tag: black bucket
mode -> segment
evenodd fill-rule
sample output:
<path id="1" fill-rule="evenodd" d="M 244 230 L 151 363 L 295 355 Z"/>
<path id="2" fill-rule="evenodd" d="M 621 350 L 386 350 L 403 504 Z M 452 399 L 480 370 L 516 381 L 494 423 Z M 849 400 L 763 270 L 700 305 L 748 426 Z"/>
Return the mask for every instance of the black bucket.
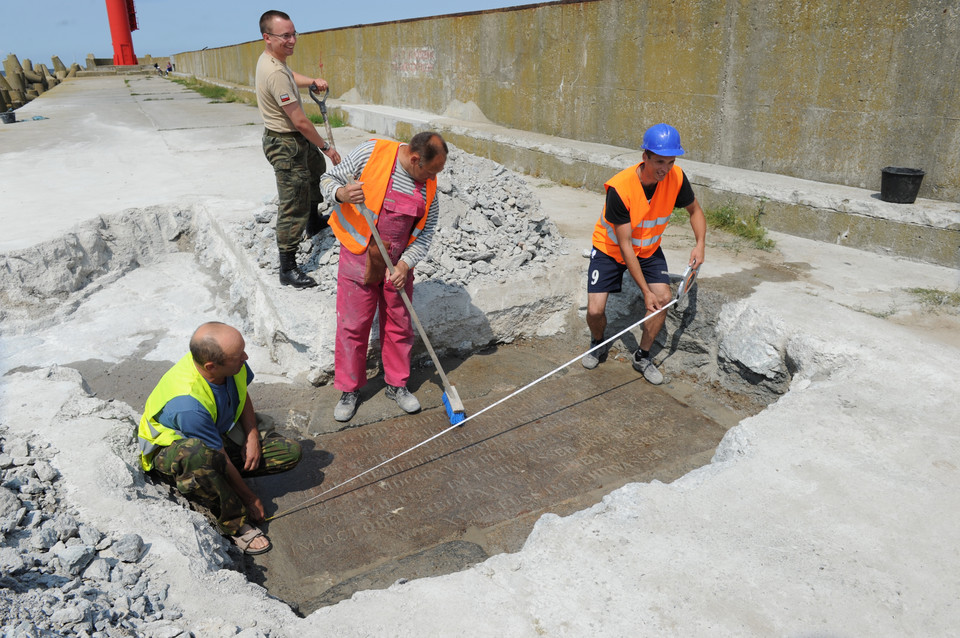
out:
<path id="1" fill-rule="evenodd" d="M 885 202 L 910 204 L 915 202 L 925 173 L 919 169 L 896 167 L 886 167 L 882 169 L 880 200 Z"/>
<path id="2" fill-rule="evenodd" d="M 0 113 L 0 119 L 3 123 L 8 124 L 15 123 L 16 119 L 16 115 L 14 111 L 10 110 L 10 111 Z"/>

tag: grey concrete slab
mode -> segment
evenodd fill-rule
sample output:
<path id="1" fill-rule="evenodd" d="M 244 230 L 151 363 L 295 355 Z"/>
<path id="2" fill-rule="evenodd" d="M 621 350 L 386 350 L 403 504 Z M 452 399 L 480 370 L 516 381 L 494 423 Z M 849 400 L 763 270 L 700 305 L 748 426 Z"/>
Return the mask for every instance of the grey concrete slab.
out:
<path id="1" fill-rule="evenodd" d="M 262 121 L 256 108 L 250 105 L 211 101 L 207 98 L 201 101 L 190 99 L 185 100 L 178 97 L 168 99 L 156 97 L 138 98 L 139 107 L 159 131 L 212 129 L 250 126 L 262 132 Z"/>
<path id="2" fill-rule="evenodd" d="M 0 128 L 0 219 L 4 227 L 0 251 L 10 251 L 60 236 L 84 221 L 130 209 L 156 205 L 217 200 L 218 215 L 249 208 L 275 196 L 275 179 L 260 147 L 261 126 L 255 123 L 257 110 L 243 104 L 210 104 L 208 99 L 194 99 L 178 85 L 158 77 L 136 79 L 127 84 L 122 76 L 75 79 L 61 84 L 17 112 L 24 122 Z M 169 93 L 177 100 L 145 102 L 134 88 L 138 85 L 177 87 Z M 47 118 L 34 122 L 33 116 Z"/>

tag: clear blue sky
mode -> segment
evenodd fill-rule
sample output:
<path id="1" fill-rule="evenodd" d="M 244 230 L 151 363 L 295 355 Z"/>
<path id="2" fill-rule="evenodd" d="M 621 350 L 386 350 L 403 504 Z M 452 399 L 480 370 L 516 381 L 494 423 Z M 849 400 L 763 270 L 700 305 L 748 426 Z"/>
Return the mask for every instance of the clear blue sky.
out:
<path id="1" fill-rule="evenodd" d="M 139 28 L 132 36 L 135 53 L 141 55 L 165 56 L 173 53 L 221 46 L 260 39 L 257 24 L 260 15 L 268 9 L 279 9 L 290 14 L 298 31 L 306 32 L 329 28 L 523 5 L 532 1 L 500 0 L 416 0 L 405 2 L 394 0 L 282 0 L 276 2 L 252 2 L 248 0 L 134 0 Z M 88 53 L 103 58 L 113 58 L 113 51 L 105 0 L 1 0 L 0 5 L 0 62 L 13 52 L 19 58 L 49 65 L 51 56 L 57 55 L 68 67 L 73 61 L 83 65 Z"/>

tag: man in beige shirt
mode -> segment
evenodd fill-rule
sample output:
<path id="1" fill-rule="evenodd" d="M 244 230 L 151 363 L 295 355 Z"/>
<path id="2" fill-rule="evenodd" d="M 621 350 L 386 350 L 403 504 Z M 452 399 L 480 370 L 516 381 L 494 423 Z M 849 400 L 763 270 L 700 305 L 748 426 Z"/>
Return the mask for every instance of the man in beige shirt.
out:
<path id="1" fill-rule="evenodd" d="M 310 78 L 292 71 L 286 64 L 287 58 L 293 54 L 297 33 L 288 15 L 281 11 L 270 10 L 261 15 L 260 26 L 266 48 L 258 61 L 255 81 L 258 106 L 264 123 L 263 150 L 275 171 L 279 201 L 276 234 L 280 260 L 280 283 L 298 288 L 317 286 L 316 282 L 300 270 L 296 260 L 298 246 L 305 230 L 311 237 L 326 227 L 326 220 L 320 217 L 317 208 L 322 201 L 318 180 L 326 169 L 324 154 L 336 165 L 340 162 L 340 155 L 320 134 L 304 112 L 299 88 L 315 87 L 322 92 L 329 86 L 323 78 Z"/>

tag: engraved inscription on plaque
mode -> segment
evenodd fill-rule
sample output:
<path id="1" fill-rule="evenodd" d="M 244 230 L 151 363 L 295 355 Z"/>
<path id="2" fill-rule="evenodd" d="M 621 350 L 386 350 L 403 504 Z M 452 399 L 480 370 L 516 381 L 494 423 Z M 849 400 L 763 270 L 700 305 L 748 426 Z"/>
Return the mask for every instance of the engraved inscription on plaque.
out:
<path id="1" fill-rule="evenodd" d="M 269 524 L 275 550 L 256 559 L 266 566 L 268 589 L 270 565 L 283 565 L 307 578 L 313 575 L 338 580 L 341 576 L 462 537 L 466 530 L 499 530 L 515 519 L 531 516 L 528 526 L 543 512 L 572 510 L 596 500 L 598 488 L 634 481 L 671 480 L 661 472 L 665 464 L 682 464 L 682 456 L 714 449 L 724 430 L 696 411 L 651 390 L 641 380 L 623 382 L 622 376 L 593 372 L 546 382 L 399 458 L 301 507 L 297 506 L 412 447 L 450 426 L 442 409 L 318 437 L 315 447 L 334 459 L 322 469 L 322 485 L 301 483 L 302 478 L 316 475 L 308 455 L 290 479 L 269 481 L 265 495 L 277 510 L 295 509 Z M 468 414 L 496 400 L 466 407 Z"/>

